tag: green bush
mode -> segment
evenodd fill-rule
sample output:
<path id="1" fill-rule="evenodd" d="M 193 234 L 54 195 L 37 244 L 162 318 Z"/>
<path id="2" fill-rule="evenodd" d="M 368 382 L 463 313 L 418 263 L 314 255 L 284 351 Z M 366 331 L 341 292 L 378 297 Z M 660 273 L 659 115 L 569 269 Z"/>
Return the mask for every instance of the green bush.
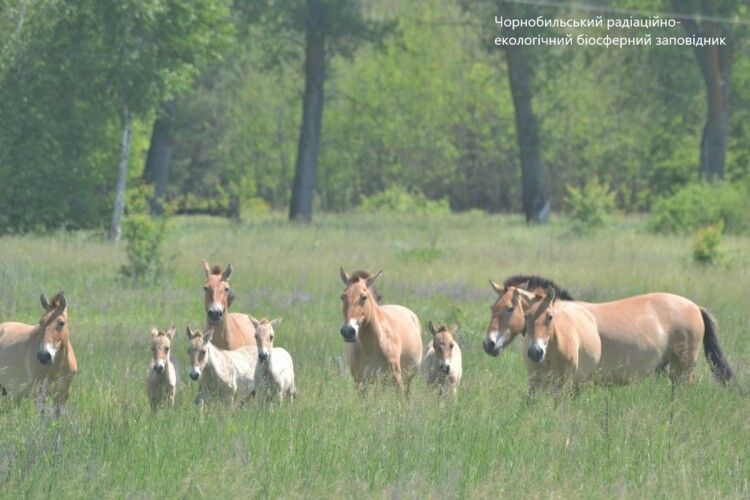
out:
<path id="1" fill-rule="evenodd" d="M 382 211 L 400 213 L 449 213 L 450 210 L 448 199 L 432 200 L 428 199 L 420 190 L 407 190 L 399 186 L 392 186 L 381 192 L 368 196 L 362 196 L 359 208 L 362 211 L 371 212 Z"/>
<path id="2" fill-rule="evenodd" d="M 721 261 L 722 257 L 721 245 L 724 226 L 722 220 L 716 224 L 702 228 L 695 232 L 692 241 L 692 253 L 694 261 L 700 264 L 707 265 L 716 265 Z"/>
<path id="3" fill-rule="evenodd" d="M 128 263 L 121 268 L 121 274 L 131 279 L 134 283 L 153 282 L 164 275 L 166 271 L 166 260 L 164 248 L 169 210 L 169 207 L 165 207 L 165 214 L 159 217 L 151 217 L 147 200 L 150 196 L 150 188 L 135 188 L 128 193 L 127 208 L 127 214 L 123 220 L 122 232 Z"/>
<path id="4" fill-rule="evenodd" d="M 609 191 L 609 186 L 594 178 L 580 188 L 567 185 L 566 189 L 568 194 L 565 201 L 568 209 L 568 216 L 573 228 L 577 232 L 589 231 L 606 225 L 615 207 L 615 195 Z"/>
<path id="5" fill-rule="evenodd" d="M 711 184 L 689 184 L 671 196 L 658 200 L 653 208 L 649 223 L 651 231 L 666 233 L 688 233 L 709 225 L 713 225 L 722 222 L 727 231 L 736 233 L 747 232 L 750 228 L 750 218 L 747 214 L 750 209 L 750 201 L 747 190 L 738 185 L 729 183 Z"/>

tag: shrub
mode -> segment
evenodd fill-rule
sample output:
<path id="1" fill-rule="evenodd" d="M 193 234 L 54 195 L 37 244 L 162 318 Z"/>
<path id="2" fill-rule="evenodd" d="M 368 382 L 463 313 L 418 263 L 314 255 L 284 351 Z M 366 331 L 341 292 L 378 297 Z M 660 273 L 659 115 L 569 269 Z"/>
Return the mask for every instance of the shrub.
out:
<path id="1" fill-rule="evenodd" d="M 723 228 L 723 222 L 721 221 L 716 224 L 704 227 L 695 232 L 692 241 L 692 253 L 694 261 L 700 264 L 707 265 L 716 265 L 721 261 L 722 255 L 721 247 Z"/>
<path id="2" fill-rule="evenodd" d="M 120 273 L 136 282 L 152 282 L 165 274 L 166 268 L 166 259 L 164 253 L 164 247 L 169 210 L 166 206 L 164 215 L 157 217 L 151 217 L 147 200 L 150 196 L 150 190 L 146 188 L 135 188 L 128 193 L 127 208 L 127 214 L 123 221 L 122 232 L 128 263 L 121 268 Z"/>
<path id="3" fill-rule="evenodd" d="M 586 183 L 583 187 L 579 188 L 568 185 L 566 187 L 568 195 L 565 201 L 568 209 L 568 216 L 575 232 L 582 232 L 592 230 L 606 225 L 615 207 L 615 195 L 609 191 L 609 187 L 595 178 Z"/>
<path id="4" fill-rule="evenodd" d="M 727 231 L 738 233 L 750 230 L 750 218 L 746 215 L 750 209 L 750 201 L 746 190 L 738 185 L 726 183 L 714 184 L 697 184 L 689 184 L 671 196 L 658 200 L 654 206 L 649 222 L 649 226 L 652 231 L 665 233 L 688 233 L 703 227 L 716 224 L 722 222 Z"/>
<path id="5" fill-rule="evenodd" d="M 362 196 L 359 209 L 363 211 L 383 211 L 401 213 L 448 213 L 450 209 L 447 198 L 436 200 L 431 200 L 418 190 L 407 190 L 399 186 L 392 186 L 381 192 L 368 196 Z"/>

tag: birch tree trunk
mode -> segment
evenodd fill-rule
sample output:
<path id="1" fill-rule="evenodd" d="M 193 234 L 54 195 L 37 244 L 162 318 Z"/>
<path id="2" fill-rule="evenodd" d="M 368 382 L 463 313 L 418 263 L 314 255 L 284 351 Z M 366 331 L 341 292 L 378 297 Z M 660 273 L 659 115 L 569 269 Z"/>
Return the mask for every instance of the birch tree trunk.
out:
<path id="1" fill-rule="evenodd" d="M 113 242 L 119 242 L 121 235 L 121 224 L 125 206 L 125 196 L 130 147 L 131 142 L 132 128 L 131 118 L 127 106 L 123 109 L 123 127 L 122 138 L 118 168 L 118 176 L 115 194 L 115 198 L 111 224 L 109 232 L 109 240 Z"/>

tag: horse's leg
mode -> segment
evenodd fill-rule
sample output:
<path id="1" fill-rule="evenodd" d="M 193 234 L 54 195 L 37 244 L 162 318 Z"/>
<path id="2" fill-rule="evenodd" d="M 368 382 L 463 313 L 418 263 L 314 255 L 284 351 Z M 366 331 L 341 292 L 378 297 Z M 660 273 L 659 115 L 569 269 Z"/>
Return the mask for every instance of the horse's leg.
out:
<path id="1" fill-rule="evenodd" d="M 392 366 L 393 378 L 395 384 L 400 393 L 404 393 L 404 385 L 402 373 L 401 369 L 400 364 L 396 364 Z"/>

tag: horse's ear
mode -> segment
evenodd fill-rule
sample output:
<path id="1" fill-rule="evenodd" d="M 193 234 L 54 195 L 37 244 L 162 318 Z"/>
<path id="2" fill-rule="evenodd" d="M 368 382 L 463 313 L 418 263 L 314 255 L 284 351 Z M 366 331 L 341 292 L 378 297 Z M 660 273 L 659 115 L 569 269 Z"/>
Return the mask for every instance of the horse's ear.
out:
<path id="1" fill-rule="evenodd" d="M 519 288 L 513 289 L 512 304 L 514 307 L 517 306 L 520 300 L 521 295 L 518 289 Z"/>
<path id="2" fill-rule="evenodd" d="M 454 338 L 457 338 L 457 334 L 459 327 L 459 325 L 457 324 L 453 324 L 448 327 L 448 329 Z"/>
<path id="3" fill-rule="evenodd" d="M 434 337 L 435 334 L 436 335 L 437 332 L 432 321 L 429 321 L 428 324 L 428 329 Z"/>
<path id="4" fill-rule="evenodd" d="M 45 310 L 49 310 L 50 308 L 50 304 L 44 293 L 41 293 L 40 298 L 40 302 L 42 306 Z"/>
<path id="5" fill-rule="evenodd" d="M 210 329 L 203 334 L 203 344 L 205 345 L 211 340 L 213 333 L 213 329 Z"/>
<path id="6" fill-rule="evenodd" d="M 517 286 L 517 288 L 519 288 L 523 290 L 528 290 L 529 284 L 530 284 L 529 280 L 526 280 L 526 281 Z"/>
<path id="7" fill-rule="evenodd" d="M 499 285 L 492 280 L 488 280 L 492 288 L 496 293 L 496 294 L 501 295 L 504 293 L 504 288 Z"/>
<path id="8" fill-rule="evenodd" d="M 53 299 L 53 304 L 56 304 L 56 308 L 57 307 L 61 309 L 64 310 L 67 308 L 67 300 L 64 295 L 64 291 L 59 291 Z"/>
<path id="9" fill-rule="evenodd" d="M 201 260 L 205 274 L 206 279 L 207 278 L 209 277 L 211 273 L 211 269 L 209 264 L 205 259 L 201 259 Z"/>
<path id="10" fill-rule="evenodd" d="M 192 329 L 191 329 L 189 325 L 187 326 L 186 327 L 186 334 L 189 340 L 191 340 L 196 336 Z"/>
<path id="11" fill-rule="evenodd" d="M 282 317 L 280 317 L 273 319 L 270 323 L 270 324 L 274 329 L 281 323 L 282 319 Z"/>
<path id="12" fill-rule="evenodd" d="M 165 333 L 165 334 L 170 340 L 170 341 L 174 339 L 176 331 L 176 326 L 172 325 Z"/>
<path id="13" fill-rule="evenodd" d="M 342 282 L 346 285 L 350 284 L 349 283 L 350 276 L 344 271 L 343 267 L 340 267 L 340 275 Z"/>
<path id="14" fill-rule="evenodd" d="M 367 287 L 370 288 L 378 278 L 382 275 L 383 271 L 381 270 L 376 274 L 367 278 L 366 283 Z"/>
<path id="15" fill-rule="evenodd" d="M 249 314 L 247 315 L 251 322 L 253 324 L 255 328 L 258 328 L 260 324 L 260 321 L 259 321 L 251 315 Z"/>
<path id="16" fill-rule="evenodd" d="M 230 278 L 233 271 L 233 267 L 231 263 L 228 263 L 223 273 L 222 274 L 222 279 L 227 282 Z"/>
<path id="17" fill-rule="evenodd" d="M 159 335 L 159 330 L 153 325 L 151 325 L 149 331 L 150 334 L 153 339 Z"/>

